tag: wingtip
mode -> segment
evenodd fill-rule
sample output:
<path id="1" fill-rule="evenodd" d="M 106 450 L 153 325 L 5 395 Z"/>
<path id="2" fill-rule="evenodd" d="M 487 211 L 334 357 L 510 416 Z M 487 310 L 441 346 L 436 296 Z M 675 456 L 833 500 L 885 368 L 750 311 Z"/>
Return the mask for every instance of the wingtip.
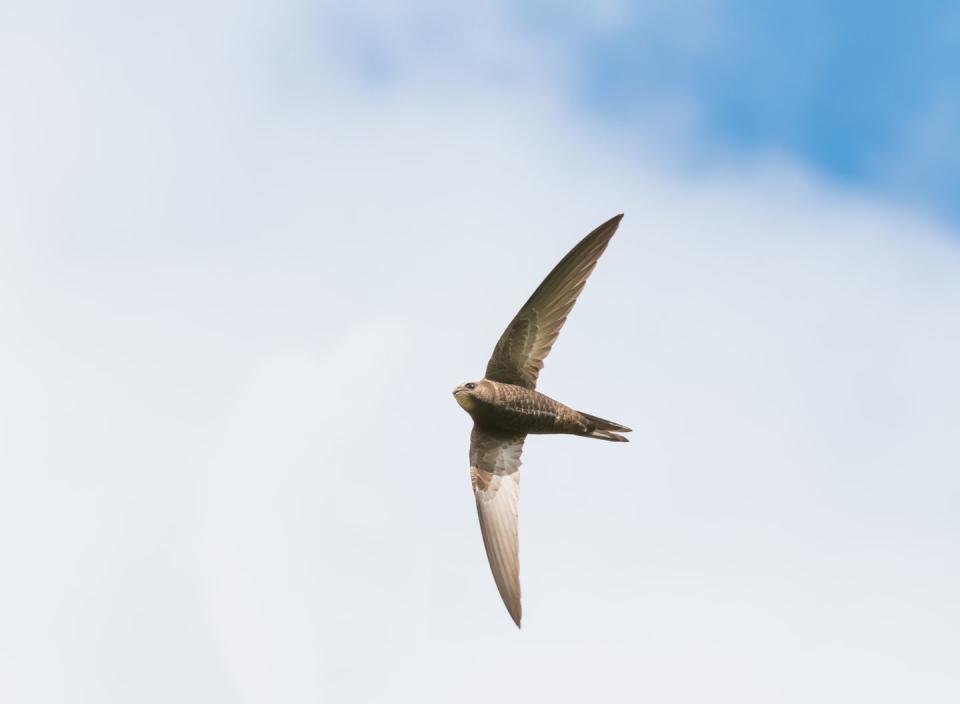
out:
<path id="1" fill-rule="evenodd" d="M 508 614 L 519 630 L 521 627 L 522 611 L 522 607 L 518 600 L 516 604 L 507 604 L 506 599 L 504 602 L 507 607 Z"/>
<path id="2" fill-rule="evenodd" d="M 611 235 L 618 229 L 621 222 L 624 216 L 624 213 L 619 213 L 611 218 L 598 228 L 610 231 Z"/>
<path id="3" fill-rule="evenodd" d="M 581 241 L 581 245 L 587 242 L 598 238 L 605 242 L 609 240 L 616 232 L 624 215 L 622 212 L 608 219 L 594 229 Z"/>

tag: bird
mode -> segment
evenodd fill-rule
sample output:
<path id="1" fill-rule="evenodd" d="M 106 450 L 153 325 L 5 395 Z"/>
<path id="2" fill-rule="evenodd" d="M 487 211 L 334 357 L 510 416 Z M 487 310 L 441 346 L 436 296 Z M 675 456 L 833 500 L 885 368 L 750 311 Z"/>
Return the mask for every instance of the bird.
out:
<path id="1" fill-rule="evenodd" d="M 580 241 L 551 271 L 522 307 L 501 335 L 488 362 L 483 380 L 463 383 L 453 390 L 454 399 L 473 419 L 469 451 L 471 479 L 486 555 L 499 593 L 512 620 L 520 629 L 522 612 L 519 572 L 518 507 L 521 455 L 527 434 L 566 434 L 617 442 L 629 440 L 621 434 L 632 431 L 628 427 L 572 408 L 536 391 L 538 376 L 550 351 L 588 278 L 618 227 L 623 216 L 622 212 L 596 228 Z"/>

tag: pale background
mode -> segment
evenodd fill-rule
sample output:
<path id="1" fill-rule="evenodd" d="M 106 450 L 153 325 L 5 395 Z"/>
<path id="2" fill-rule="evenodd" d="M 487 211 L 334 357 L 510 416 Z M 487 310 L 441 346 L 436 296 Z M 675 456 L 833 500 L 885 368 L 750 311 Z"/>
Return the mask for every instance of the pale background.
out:
<path id="1" fill-rule="evenodd" d="M 940 58 L 958 46 L 960 14 L 921 4 L 914 13 L 838 10 L 769 17 L 751 3 L 487 4 L 473 10 L 437 2 L 344 4 L 281 2 L 5 3 L 0 20 L 0 702 L 253 702 L 955 702 L 960 700 L 960 332 L 959 91 Z M 621 210 L 627 214 L 540 376 L 544 393 L 635 428 L 629 446 L 567 438 L 531 438 L 526 447 L 520 509 L 524 628 L 517 632 L 500 602 L 484 557 L 467 471 L 468 418 L 449 396 L 454 385 L 479 377 L 499 332 L 551 266 L 587 231 Z"/>

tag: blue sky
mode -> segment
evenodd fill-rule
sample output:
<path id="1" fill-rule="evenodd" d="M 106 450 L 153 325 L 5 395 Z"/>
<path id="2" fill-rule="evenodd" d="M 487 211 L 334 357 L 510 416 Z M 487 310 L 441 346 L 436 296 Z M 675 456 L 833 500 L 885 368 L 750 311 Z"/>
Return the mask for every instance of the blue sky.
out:
<path id="1" fill-rule="evenodd" d="M 810 168 L 842 187 L 864 191 L 957 222 L 960 214 L 960 82 L 960 10 L 956 4 L 922 1 L 915 3 L 767 3 L 715 0 L 680 2 L 603 2 L 590 4 L 531 2 L 493 4 L 489 11 L 453 11 L 434 3 L 421 3 L 402 12 L 386 11 L 386 20 L 361 8 L 324 9 L 316 21 L 323 44 L 332 39 L 372 88 L 385 90 L 411 79 L 452 98 L 479 82 L 514 87 L 535 76 L 549 75 L 553 87 L 573 110 L 582 110 L 621 138 L 657 143 L 668 135 L 682 159 L 710 161 L 719 152 L 736 161 L 780 157 Z"/>
<path id="2" fill-rule="evenodd" d="M 526 29 L 575 45 L 578 59 L 573 95 L 597 114 L 628 129 L 632 119 L 656 106 L 678 100 L 694 104 L 697 130 L 705 140 L 751 155 L 777 149 L 806 162 L 843 182 L 917 202 L 953 219 L 960 218 L 960 7 L 955 3 L 924 0 L 911 3 L 828 2 L 817 0 L 801 3 L 723 2 L 653 3 L 651 9 L 620 8 L 601 31 L 584 31 L 577 17 L 551 15 L 551 3 L 531 3 L 520 10 Z"/>

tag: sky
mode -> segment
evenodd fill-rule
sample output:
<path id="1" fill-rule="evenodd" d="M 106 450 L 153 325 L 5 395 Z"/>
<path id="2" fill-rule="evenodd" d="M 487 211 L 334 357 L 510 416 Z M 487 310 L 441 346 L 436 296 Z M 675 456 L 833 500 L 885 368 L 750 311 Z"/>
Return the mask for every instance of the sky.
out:
<path id="1" fill-rule="evenodd" d="M 960 636 L 960 483 L 955 429 L 960 418 L 960 226 L 949 194 L 957 182 L 957 86 L 946 59 L 957 43 L 957 15 L 936 4 L 860 13 L 815 2 L 785 15 L 751 3 L 525 4 L 222 2 L 97 3 L 6 3 L 0 10 L 0 303 L 0 562 L 0 700 L 12 702 L 475 702 L 504 701 L 956 702 Z M 501 604 L 485 561 L 468 475 L 469 420 L 449 394 L 455 385 L 479 377 L 500 331 L 555 262 L 593 227 L 620 211 L 626 215 L 540 375 L 545 394 L 634 428 L 629 445 L 540 436 L 526 442 L 519 516 L 525 625 L 517 632 Z"/>
<path id="2" fill-rule="evenodd" d="M 750 158 L 771 150 L 808 163 L 829 177 L 847 185 L 867 188 L 884 197 L 921 206 L 955 222 L 960 215 L 956 197 L 960 182 L 960 78 L 953 67 L 960 49 L 960 11 L 955 4 L 936 1 L 905 3 L 823 2 L 791 3 L 703 2 L 617 4 L 600 32 L 578 30 L 579 24 L 562 15 L 542 22 L 551 4 L 536 4 L 521 11 L 530 32 L 561 37 L 578 47 L 578 68 L 570 91 L 599 117 L 628 129 L 649 112 L 672 110 L 685 113 L 689 132 L 697 141 Z"/>

